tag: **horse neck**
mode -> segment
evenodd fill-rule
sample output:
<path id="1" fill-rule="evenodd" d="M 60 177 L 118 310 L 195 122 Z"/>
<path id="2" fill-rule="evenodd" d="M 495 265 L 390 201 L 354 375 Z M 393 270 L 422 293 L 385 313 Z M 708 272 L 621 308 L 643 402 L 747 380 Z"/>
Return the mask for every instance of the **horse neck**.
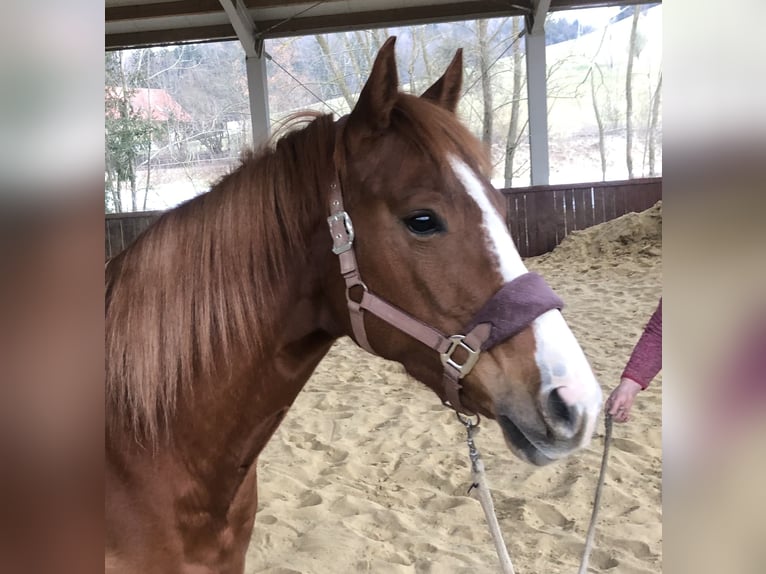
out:
<path id="1" fill-rule="evenodd" d="M 252 280 L 250 266 L 242 265 L 237 270 L 241 277 L 231 278 L 231 282 L 251 282 L 253 290 L 267 290 L 272 296 L 263 299 L 256 293 L 253 298 L 259 302 L 258 317 L 243 323 L 240 335 L 247 344 L 232 345 L 235 352 L 226 357 L 227 368 L 225 374 L 198 377 L 190 386 L 193 392 L 180 401 L 169 432 L 175 447 L 183 449 L 188 444 L 198 456 L 207 450 L 212 457 L 236 458 L 238 466 L 246 465 L 257 456 L 335 338 L 327 302 L 325 279 L 327 263 L 331 256 L 329 235 L 326 227 L 327 208 L 323 190 L 307 186 L 285 192 L 283 200 L 290 201 L 311 194 L 316 196 L 307 202 L 315 207 L 303 211 L 299 220 L 285 222 L 289 226 L 307 230 L 299 241 L 293 240 L 276 265 L 281 271 L 271 271 L 270 284 L 266 285 Z M 273 256 L 268 253 L 255 253 L 252 258 L 265 257 L 274 265 Z M 246 328 L 257 329 L 258 333 L 247 332 Z M 273 233 L 265 239 L 273 241 Z"/>

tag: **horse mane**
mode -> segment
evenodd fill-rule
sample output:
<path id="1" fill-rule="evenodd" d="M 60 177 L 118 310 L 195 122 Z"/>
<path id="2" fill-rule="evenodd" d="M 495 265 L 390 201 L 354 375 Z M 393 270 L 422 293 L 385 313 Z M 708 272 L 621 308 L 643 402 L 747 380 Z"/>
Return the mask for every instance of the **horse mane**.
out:
<path id="1" fill-rule="evenodd" d="M 305 250 L 313 217 L 327 209 L 325 201 L 332 171 L 336 124 L 330 115 L 303 113 L 290 118 L 283 133 L 275 135 L 268 146 L 245 155 L 240 166 L 217 182 L 209 191 L 165 213 L 132 244 L 108 263 L 106 270 L 106 386 L 108 425 L 115 430 L 132 430 L 136 438 L 155 443 L 168 426 L 181 392 L 190 392 L 194 380 L 225 376 L 238 353 L 263 353 L 270 341 L 264 336 L 278 328 L 279 293 L 288 263 Z M 450 113 L 421 98 L 400 93 L 391 115 L 391 129 L 448 170 L 448 155 L 458 155 L 483 174 L 489 171 L 488 155 L 479 141 Z M 336 169 L 345 169 L 335 157 Z M 309 121 L 301 130 L 296 125 Z"/>
<path id="2" fill-rule="evenodd" d="M 288 263 L 306 242 L 311 215 L 327 208 L 319 205 L 329 180 L 335 129 L 331 115 L 302 114 L 289 121 L 285 132 L 258 151 L 245 153 L 239 167 L 213 185 L 211 190 L 165 213 L 132 244 L 106 265 L 106 386 L 109 424 L 116 428 L 132 428 L 137 436 L 155 441 L 174 410 L 180 390 L 199 377 L 225 376 L 231 358 L 242 352 L 262 351 L 269 344 L 265 335 L 275 327 L 278 291 Z M 296 126 L 307 121 L 311 123 L 299 130 Z"/>

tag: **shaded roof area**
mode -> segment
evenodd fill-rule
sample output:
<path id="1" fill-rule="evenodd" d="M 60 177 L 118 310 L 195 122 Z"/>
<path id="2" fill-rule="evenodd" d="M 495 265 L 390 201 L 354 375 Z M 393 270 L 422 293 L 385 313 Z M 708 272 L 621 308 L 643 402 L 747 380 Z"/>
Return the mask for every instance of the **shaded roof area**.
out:
<path id="1" fill-rule="evenodd" d="M 239 0 L 247 9 L 261 38 L 269 38 L 369 28 L 532 14 L 534 0 L 314 0 Z M 195 42 L 233 40 L 238 38 L 219 0 L 105 0 L 106 50 Z M 658 0 L 550 0 L 549 11 L 653 3 Z"/>

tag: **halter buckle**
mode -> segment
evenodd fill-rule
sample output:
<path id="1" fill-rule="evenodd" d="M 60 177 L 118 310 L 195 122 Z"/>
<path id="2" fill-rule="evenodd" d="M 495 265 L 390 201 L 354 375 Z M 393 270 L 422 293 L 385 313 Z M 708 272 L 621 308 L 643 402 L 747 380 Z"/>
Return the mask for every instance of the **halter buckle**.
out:
<path id="1" fill-rule="evenodd" d="M 460 377 L 466 376 L 472 369 L 478 360 L 480 354 L 480 350 L 475 350 L 465 343 L 465 335 L 454 335 L 449 337 L 450 344 L 446 352 L 440 354 L 441 361 L 445 366 L 449 366 L 458 371 Z M 459 348 L 464 349 L 468 355 L 464 363 L 459 364 L 452 358 L 454 353 Z"/>
<path id="2" fill-rule="evenodd" d="M 353 225 L 350 217 L 346 211 L 341 211 L 330 215 L 327 219 L 328 224 L 332 236 L 333 244 L 332 250 L 334 254 L 339 255 L 350 250 L 352 246 L 355 236 Z M 337 225 L 338 221 L 343 223 L 342 229 L 338 229 Z"/>

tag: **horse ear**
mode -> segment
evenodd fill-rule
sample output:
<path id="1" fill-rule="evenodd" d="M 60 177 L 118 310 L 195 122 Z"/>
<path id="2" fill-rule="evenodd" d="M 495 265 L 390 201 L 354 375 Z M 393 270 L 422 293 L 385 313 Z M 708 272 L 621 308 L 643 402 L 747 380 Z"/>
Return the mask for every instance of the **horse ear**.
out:
<path id="1" fill-rule="evenodd" d="M 435 103 L 453 113 L 455 112 L 460 96 L 460 92 L 462 87 L 463 71 L 462 47 L 456 53 L 443 75 L 429 88 L 420 97 L 431 100 Z"/>
<path id="2" fill-rule="evenodd" d="M 396 36 L 389 37 L 378 52 L 369 77 L 360 94 L 359 100 L 349 116 L 349 125 L 356 127 L 363 127 L 373 132 L 387 128 L 390 122 L 390 115 L 398 95 L 398 76 L 394 49 Z"/>

